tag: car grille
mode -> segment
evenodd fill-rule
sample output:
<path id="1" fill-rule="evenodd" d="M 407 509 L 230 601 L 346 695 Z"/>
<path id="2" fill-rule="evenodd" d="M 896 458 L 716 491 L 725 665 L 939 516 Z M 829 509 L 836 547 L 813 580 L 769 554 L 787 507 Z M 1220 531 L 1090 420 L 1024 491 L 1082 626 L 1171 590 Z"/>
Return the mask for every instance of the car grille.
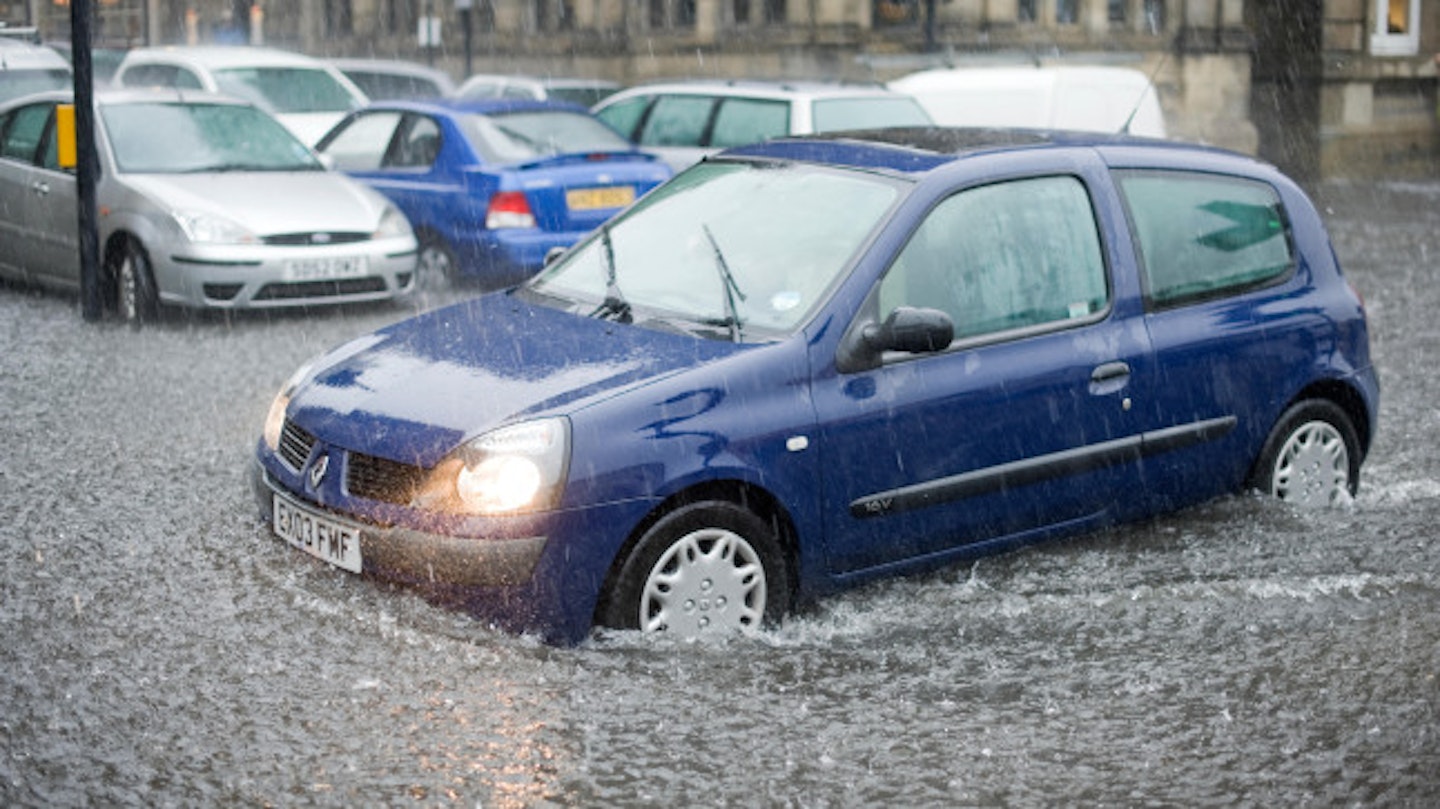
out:
<path id="1" fill-rule="evenodd" d="M 380 276 L 356 279 L 333 281 L 321 281 L 286 283 L 273 283 L 263 286 L 253 298 L 257 301 L 333 297 L 386 291 L 385 279 Z"/>
<path id="2" fill-rule="evenodd" d="M 370 234 L 361 232 L 305 232 L 301 233 L 278 234 L 264 237 L 263 242 L 268 245 L 287 246 L 322 246 L 351 243 L 363 241 L 370 239 Z"/>
<path id="3" fill-rule="evenodd" d="M 286 464 L 297 471 L 302 468 L 309 456 L 316 440 L 314 436 L 288 420 L 284 424 L 280 438 L 278 450 L 280 456 Z"/>
<path id="4" fill-rule="evenodd" d="M 346 479 L 347 490 L 354 496 L 397 504 L 408 504 L 423 481 L 428 471 L 421 467 L 358 453 L 352 453 L 348 456 Z"/>

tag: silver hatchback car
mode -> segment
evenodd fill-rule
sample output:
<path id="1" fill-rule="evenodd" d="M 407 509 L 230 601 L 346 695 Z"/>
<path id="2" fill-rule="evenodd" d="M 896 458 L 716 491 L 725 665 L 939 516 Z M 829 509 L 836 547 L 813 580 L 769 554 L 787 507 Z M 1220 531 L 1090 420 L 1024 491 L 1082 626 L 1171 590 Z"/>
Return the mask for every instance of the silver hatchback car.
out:
<path id="1" fill-rule="evenodd" d="M 328 171 L 311 150 L 268 114 L 247 102 L 194 92 L 118 91 L 97 94 L 95 120 L 99 167 L 97 194 L 102 287 L 106 303 L 125 320 L 148 320 L 162 305 L 230 309 L 304 306 L 389 299 L 409 292 L 414 286 L 418 244 L 404 215 L 381 195 L 338 172 Z M 46 286 L 78 288 L 80 281 L 76 178 L 57 158 L 56 107 L 71 102 L 67 91 L 18 98 L 0 107 L 0 245 L 0 275 Z"/>

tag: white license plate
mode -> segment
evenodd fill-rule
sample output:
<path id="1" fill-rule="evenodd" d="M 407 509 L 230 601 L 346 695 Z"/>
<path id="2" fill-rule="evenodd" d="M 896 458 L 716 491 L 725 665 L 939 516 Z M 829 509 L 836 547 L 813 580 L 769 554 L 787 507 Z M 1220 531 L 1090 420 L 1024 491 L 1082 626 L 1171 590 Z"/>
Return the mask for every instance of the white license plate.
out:
<path id="1" fill-rule="evenodd" d="M 286 281 L 299 281 L 332 280 L 359 277 L 365 275 L 368 270 L 368 259 L 362 255 L 353 257 L 343 257 L 294 260 L 286 262 L 284 272 Z"/>
<path id="2" fill-rule="evenodd" d="M 361 573 L 362 567 L 359 528 L 319 515 L 276 494 L 273 500 L 273 529 L 278 536 L 295 547 L 330 564 L 354 573 Z"/>

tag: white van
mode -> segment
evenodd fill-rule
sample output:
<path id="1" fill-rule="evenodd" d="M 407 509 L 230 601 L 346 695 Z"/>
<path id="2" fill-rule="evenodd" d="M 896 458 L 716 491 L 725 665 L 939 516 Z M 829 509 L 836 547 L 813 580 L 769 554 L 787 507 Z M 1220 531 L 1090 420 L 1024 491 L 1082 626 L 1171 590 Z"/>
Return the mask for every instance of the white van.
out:
<path id="1" fill-rule="evenodd" d="M 1058 67 L 998 67 L 934 69 L 914 73 L 889 83 L 888 88 L 914 97 L 939 125 L 951 126 L 1009 127 L 1110 132 L 1164 138 L 1167 132 L 1155 89 L 1146 74 L 1130 68 L 1087 66 Z"/>

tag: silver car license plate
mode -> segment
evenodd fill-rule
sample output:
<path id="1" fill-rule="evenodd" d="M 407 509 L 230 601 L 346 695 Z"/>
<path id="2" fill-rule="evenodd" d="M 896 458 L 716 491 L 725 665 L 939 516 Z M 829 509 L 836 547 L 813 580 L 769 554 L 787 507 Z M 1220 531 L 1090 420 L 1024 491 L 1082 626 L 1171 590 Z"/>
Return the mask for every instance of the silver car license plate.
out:
<path id="1" fill-rule="evenodd" d="M 362 563 L 359 528 L 319 515 L 279 494 L 272 496 L 273 508 L 273 530 L 281 538 L 293 546 L 336 567 L 355 573 L 361 573 Z"/>
<path id="2" fill-rule="evenodd" d="M 368 270 L 368 259 L 363 256 L 329 258 L 299 259 L 286 262 L 284 270 L 285 281 L 293 281 L 335 280 L 358 277 L 366 274 Z"/>

